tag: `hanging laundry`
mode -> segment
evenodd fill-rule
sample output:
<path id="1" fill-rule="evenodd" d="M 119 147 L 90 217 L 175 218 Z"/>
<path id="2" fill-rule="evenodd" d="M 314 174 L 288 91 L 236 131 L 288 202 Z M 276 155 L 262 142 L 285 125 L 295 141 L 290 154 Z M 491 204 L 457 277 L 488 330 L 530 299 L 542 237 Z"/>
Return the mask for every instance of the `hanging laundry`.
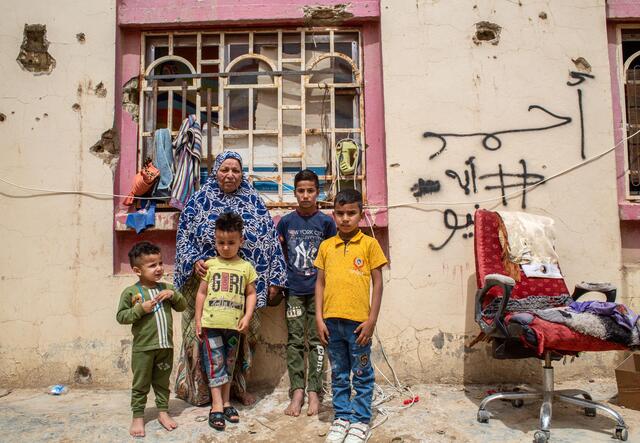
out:
<path id="1" fill-rule="evenodd" d="M 201 151 L 201 140 L 202 136 L 200 126 L 196 119 L 195 115 L 191 115 L 182 122 L 180 130 L 173 143 L 175 151 L 175 173 L 172 185 L 170 205 L 178 209 L 182 210 L 188 199 L 199 187 L 199 182 Z"/>
<path id="2" fill-rule="evenodd" d="M 137 234 L 150 227 L 155 225 L 155 218 L 156 202 L 152 200 L 148 200 L 144 207 L 136 212 L 128 214 L 126 220 L 126 226 L 135 230 Z"/>
<path id="3" fill-rule="evenodd" d="M 167 197 L 171 195 L 171 186 L 174 175 L 174 167 L 173 148 L 171 140 L 171 135 L 169 129 L 163 128 L 155 131 L 154 136 L 154 163 L 160 172 L 160 177 L 152 196 L 159 197 Z"/>
<path id="4" fill-rule="evenodd" d="M 148 193 L 152 188 L 155 182 L 160 177 L 160 172 L 152 163 L 151 159 L 147 157 L 142 168 L 134 177 L 131 190 L 128 196 L 124 199 L 123 204 L 130 207 L 134 202 L 134 198 L 137 196 L 142 196 Z"/>

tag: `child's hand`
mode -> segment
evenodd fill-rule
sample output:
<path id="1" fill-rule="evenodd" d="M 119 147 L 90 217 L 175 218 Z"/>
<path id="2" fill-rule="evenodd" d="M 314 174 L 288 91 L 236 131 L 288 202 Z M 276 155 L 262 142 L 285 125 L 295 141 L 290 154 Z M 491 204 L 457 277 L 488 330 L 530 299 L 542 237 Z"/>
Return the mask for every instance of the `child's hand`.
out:
<path id="1" fill-rule="evenodd" d="M 365 346 L 371 343 L 375 327 L 375 323 L 370 320 L 367 320 L 359 325 L 355 330 L 353 334 L 359 334 L 357 340 L 356 338 L 356 343 L 361 346 Z"/>
<path id="2" fill-rule="evenodd" d="M 250 318 L 245 315 L 239 320 L 238 325 L 238 330 L 239 332 L 244 334 L 244 333 L 248 332 L 250 322 Z"/>
<path id="3" fill-rule="evenodd" d="M 324 321 L 316 319 L 316 324 L 319 338 L 322 344 L 322 345 L 326 347 L 328 345 L 329 333 L 328 329 Z"/>
<path id="4" fill-rule="evenodd" d="M 155 299 L 157 303 L 159 303 L 165 300 L 170 300 L 172 297 L 174 293 L 175 292 L 169 289 L 165 289 L 158 294 Z"/>
<path id="5" fill-rule="evenodd" d="M 157 300 L 153 299 L 155 300 L 149 300 L 145 301 L 142 303 L 142 307 L 145 313 L 149 313 L 153 310 L 157 303 Z"/>
<path id="6" fill-rule="evenodd" d="M 197 323 L 196 323 L 195 327 L 196 331 L 196 337 L 200 343 L 203 340 L 201 324 Z"/>

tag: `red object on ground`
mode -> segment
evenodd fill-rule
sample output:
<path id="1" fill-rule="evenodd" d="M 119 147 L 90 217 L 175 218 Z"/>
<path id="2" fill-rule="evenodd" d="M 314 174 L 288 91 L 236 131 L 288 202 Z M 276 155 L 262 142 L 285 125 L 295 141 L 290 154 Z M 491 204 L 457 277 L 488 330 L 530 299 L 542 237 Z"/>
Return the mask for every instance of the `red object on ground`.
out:
<path id="1" fill-rule="evenodd" d="M 408 405 L 413 403 L 417 403 L 420 399 L 419 396 L 415 396 L 415 397 L 407 399 L 406 398 L 403 402 L 403 405 Z"/>
<path id="2" fill-rule="evenodd" d="M 487 390 L 486 392 L 489 396 L 490 395 L 497 393 L 497 391 L 493 389 L 489 389 L 491 390 Z"/>

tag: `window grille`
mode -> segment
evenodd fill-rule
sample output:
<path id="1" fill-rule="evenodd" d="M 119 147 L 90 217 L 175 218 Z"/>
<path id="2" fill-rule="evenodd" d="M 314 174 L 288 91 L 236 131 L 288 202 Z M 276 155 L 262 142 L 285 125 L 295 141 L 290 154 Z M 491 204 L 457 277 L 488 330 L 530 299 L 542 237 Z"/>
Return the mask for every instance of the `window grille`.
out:
<path id="1" fill-rule="evenodd" d="M 174 137 L 186 115 L 195 114 L 203 127 L 201 183 L 206 179 L 214 157 L 223 150 L 234 150 L 242 154 L 244 170 L 270 207 L 287 206 L 296 201 L 293 192 L 293 179 L 296 172 L 305 168 L 313 169 L 320 177 L 320 200 L 329 201 L 338 189 L 357 187 L 366 197 L 364 182 L 365 175 L 362 56 L 359 30 L 352 29 L 331 29 L 279 30 L 248 30 L 228 32 L 187 32 L 143 33 L 141 65 L 142 78 L 138 158 L 140 162 L 152 153 L 154 131 L 159 128 L 170 128 Z M 356 151 L 340 148 L 347 145 L 359 147 Z M 340 167 L 342 159 L 348 167 Z"/>
<path id="2" fill-rule="evenodd" d="M 624 88 L 626 135 L 629 136 L 640 130 L 640 28 L 638 29 L 621 29 L 622 43 L 622 53 L 624 65 Z M 626 175 L 627 199 L 640 200 L 640 133 L 628 138 L 626 145 L 626 163 L 625 167 Z"/>

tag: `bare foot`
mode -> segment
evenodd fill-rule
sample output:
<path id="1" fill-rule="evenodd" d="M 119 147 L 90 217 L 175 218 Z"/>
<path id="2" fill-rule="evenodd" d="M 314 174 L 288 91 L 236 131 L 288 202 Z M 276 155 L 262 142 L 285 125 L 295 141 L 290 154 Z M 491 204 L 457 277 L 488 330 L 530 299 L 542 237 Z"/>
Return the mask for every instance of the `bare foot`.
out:
<path id="1" fill-rule="evenodd" d="M 145 435 L 144 419 L 141 417 L 137 418 L 133 418 L 129 431 L 130 435 L 134 437 L 144 437 Z"/>
<path id="2" fill-rule="evenodd" d="M 302 406 L 304 402 L 304 389 L 295 389 L 292 394 L 291 402 L 285 410 L 284 413 L 289 416 L 298 417 L 300 414 Z"/>
<path id="3" fill-rule="evenodd" d="M 308 394 L 309 402 L 307 411 L 307 415 L 310 416 L 316 415 L 318 414 L 321 402 L 318 393 L 313 391 L 309 391 Z"/>
<path id="4" fill-rule="evenodd" d="M 167 411 L 159 411 L 158 416 L 158 420 L 160 423 L 166 430 L 171 431 L 177 428 L 178 426 L 176 422 L 170 417 Z"/>
<path id="5" fill-rule="evenodd" d="M 254 404 L 256 402 L 256 398 L 251 394 L 245 391 L 246 392 L 241 392 L 236 394 L 236 396 L 241 403 L 245 406 L 249 406 Z"/>

